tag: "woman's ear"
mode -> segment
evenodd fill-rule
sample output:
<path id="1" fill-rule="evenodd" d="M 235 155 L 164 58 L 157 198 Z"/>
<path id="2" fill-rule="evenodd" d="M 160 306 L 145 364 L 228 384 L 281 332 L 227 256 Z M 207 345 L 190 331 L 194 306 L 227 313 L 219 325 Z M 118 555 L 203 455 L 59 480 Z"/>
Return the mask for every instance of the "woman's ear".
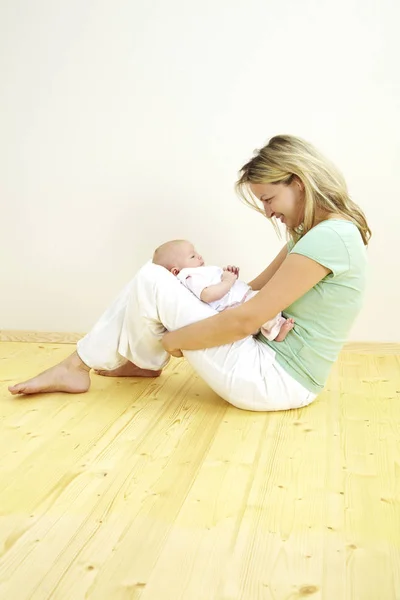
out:
<path id="1" fill-rule="evenodd" d="M 295 183 L 300 189 L 303 192 L 305 188 L 304 185 L 304 184 L 300 178 L 296 175 L 295 174 L 293 180 Z"/>

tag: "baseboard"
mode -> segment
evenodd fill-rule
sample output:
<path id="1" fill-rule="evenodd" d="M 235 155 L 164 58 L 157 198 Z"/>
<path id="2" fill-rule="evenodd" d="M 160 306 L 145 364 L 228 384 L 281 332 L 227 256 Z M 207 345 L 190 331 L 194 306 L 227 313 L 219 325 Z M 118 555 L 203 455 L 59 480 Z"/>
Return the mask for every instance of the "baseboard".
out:
<path id="1" fill-rule="evenodd" d="M 83 333 L 61 332 L 45 332 L 17 330 L 0 330 L 0 342 L 48 343 L 67 344 L 74 344 L 85 335 Z M 400 343 L 374 342 L 349 342 L 344 347 L 344 351 L 348 352 L 361 353 L 400 354 Z"/>
<path id="2" fill-rule="evenodd" d="M 57 332 L 45 332 L 35 331 L 13 330 L 0 330 L 0 342 L 20 342 L 47 343 L 70 344 L 74 344 L 85 335 L 83 333 Z"/>

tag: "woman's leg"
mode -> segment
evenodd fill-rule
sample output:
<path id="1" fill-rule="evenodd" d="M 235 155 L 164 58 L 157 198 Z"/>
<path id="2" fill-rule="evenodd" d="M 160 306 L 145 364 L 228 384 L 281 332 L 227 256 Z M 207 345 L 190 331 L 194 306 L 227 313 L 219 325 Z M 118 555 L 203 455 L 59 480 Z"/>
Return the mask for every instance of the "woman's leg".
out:
<path id="1" fill-rule="evenodd" d="M 111 370 L 123 370 L 125 375 L 141 377 L 154 377 L 160 375 L 161 371 L 142 369 L 132 363 L 119 352 L 123 326 L 129 297 L 135 278 L 133 278 L 125 287 L 110 306 L 103 314 L 94 326 L 89 334 L 79 341 L 77 347 L 82 347 L 83 361 L 79 352 L 75 352 L 63 361 L 33 378 L 9 387 L 9 391 L 14 395 L 19 394 L 28 394 L 59 391 L 71 393 L 84 393 L 90 388 L 90 378 L 89 373 L 91 368 L 102 369 L 112 372 Z"/>
<path id="2" fill-rule="evenodd" d="M 130 286 L 119 337 L 114 335 L 114 347 L 111 342 L 107 352 L 116 352 L 126 360 L 130 360 L 143 369 L 160 369 L 168 362 L 169 356 L 162 347 L 161 339 L 165 328 L 173 330 L 216 314 L 214 310 L 200 301 L 192 294 L 172 275 L 162 267 L 148 263 L 137 274 Z M 265 345 L 250 337 L 235 343 L 211 349 L 184 352 L 187 359 L 216 393 L 238 408 L 261 411 L 294 408 L 308 403 L 311 395 L 275 365 L 274 353 Z M 101 326 L 96 328 L 78 344 L 78 351 L 83 361 L 76 354 L 59 365 L 25 384 L 25 391 L 17 385 L 12 393 L 29 393 L 29 383 L 34 382 L 35 391 L 86 391 L 83 389 L 68 389 L 67 374 L 70 381 L 84 370 L 88 380 L 88 369 L 99 356 L 98 342 L 104 343 L 104 335 L 99 335 L 103 330 Z M 62 386 L 58 387 L 61 367 L 63 371 Z M 100 348 L 101 354 L 107 351 Z"/>
<path id="3" fill-rule="evenodd" d="M 71 356 L 55 366 L 24 382 L 8 387 L 10 393 L 14 395 L 21 394 L 49 393 L 54 392 L 83 393 L 87 391 L 90 386 L 90 378 L 89 374 L 90 368 L 82 362 L 75 351 Z"/>
<path id="4" fill-rule="evenodd" d="M 275 353 L 268 347 L 251 336 L 238 342 L 204 350 L 183 351 L 187 360 L 214 391 L 227 401 L 239 408 L 261 411 L 270 410 L 281 410 L 302 406 L 309 403 L 314 397 L 281 369 L 275 360 Z M 161 341 L 165 329 L 174 330 L 217 314 L 213 309 L 199 300 L 165 269 L 156 265 L 148 264 L 139 272 L 131 289 L 121 336 L 120 353 L 143 368 L 155 369 L 164 367 L 170 356 L 164 351 Z"/>
<path id="5" fill-rule="evenodd" d="M 175 315 L 175 322 L 191 323 L 216 313 L 205 304 L 199 301 L 165 269 L 148 262 L 125 287 L 116 299 L 100 318 L 89 333 L 77 343 L 77 351 L 60 363 L 29 380 L 9 387 L 11 394 L 28 394 L 59 391 L 73 393 L 86 392 L 90 386 L 90 369 L 117 376 L 154 377 L 160 375 L 162 368 L 168 363 L 170 356 L 164 349 L 161 342 L 162 336 L 166 330 L 158 314 L 157 299 L 168 292 L 168 284 L 173 283 L 173 294 L 183 294 L 187 304 L 183 315 L 181 310 L 185 303 L 181 298 L 180 309 Z M 155 286 L 156 280 L 160 284 Z"/>

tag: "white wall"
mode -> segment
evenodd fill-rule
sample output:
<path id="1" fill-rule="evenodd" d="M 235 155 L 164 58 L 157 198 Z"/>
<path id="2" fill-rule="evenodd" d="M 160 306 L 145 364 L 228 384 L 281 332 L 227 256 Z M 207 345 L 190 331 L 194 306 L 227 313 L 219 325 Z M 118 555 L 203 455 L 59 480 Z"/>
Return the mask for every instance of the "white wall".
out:
<path id="1" fill-rule="evenodd" d="M 398 0 L 273 1 L 261 0 L 178 0 L 143 2 L 136 0 L 5 0 L 0 4 L 1 256 L 0 329 L 86 331 L 112 298 L 160 242 L 176 237 L 191 238 L 210 263 L 238 263 L 245 278 L 254 277 L 281 247 L 269 223 L 240 203 L 232 189 L 239 167 L 276 132 L 301 135 L 314 143 L 342 167 L 353 197 L 366 211 L 375 235 L 370 247 L 371 281 L 365 308 L 352 333 L 353 340 L 400 341 L 400 322 L 396 313 L 400 304 L 399 263 L 397 256 L 400 163 L 398 35 L 400 12 Z"/>

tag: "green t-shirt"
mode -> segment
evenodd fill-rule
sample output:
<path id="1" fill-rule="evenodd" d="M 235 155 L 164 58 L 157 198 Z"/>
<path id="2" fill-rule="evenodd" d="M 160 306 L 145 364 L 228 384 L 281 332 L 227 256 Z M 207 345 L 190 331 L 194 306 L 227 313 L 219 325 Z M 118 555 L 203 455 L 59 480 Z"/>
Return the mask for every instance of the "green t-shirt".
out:
<path id="1" fill-rule="evenodd" d="M 336 219 L 331 219 L 322 222 L 313 228 L 294 245 L 289 243 L 288 248 L 289 252 L 303 255 L 312 259 L 332 271 L 304 295 L 283 311 L 283 317 L 295 319 L 295 326 L 283 342 L 268 341 L 260 332 L 258 339 L 267 344 L 275 351 L 278 363 L 295 379 L 312 392 L 319 393 L 324 387 L 332 365 L 336 360 L 341 349 L 360 310 L 366 285 L 366 250 L 358 229 L 352 222 Z"/>

